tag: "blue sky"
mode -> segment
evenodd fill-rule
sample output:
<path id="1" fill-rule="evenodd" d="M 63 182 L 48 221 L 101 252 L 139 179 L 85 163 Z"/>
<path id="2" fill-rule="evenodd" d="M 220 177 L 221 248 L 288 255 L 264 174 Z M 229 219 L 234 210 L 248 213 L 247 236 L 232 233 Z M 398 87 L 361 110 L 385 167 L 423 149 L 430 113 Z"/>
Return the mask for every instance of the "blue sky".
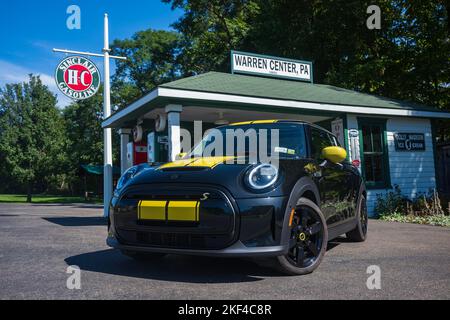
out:
<path id="1" fill-rule="evenodd" d="M 54 71 L 59 61 L 63 58 L 64 54 L 51 52 L 53 48 L 69 49 L 82 51 L 99 52 L 103 46 L 103 14 L 108 12 L 110 21 L 110 43 L 115 39 L 122 39 L 132 36 L 135 32 L 149 28 L 171 30 L 170 25 L 181 16 L 182 10 L 172 11 L 170 6 L 158 0 L 129 0 L 125 1 L 111 0 L 43 0 L 30 1 L 22 0 L 0 0 L 0 86 L 3 87 L 6 83 L 26 81 L 28 73 L 40 74 L 43 81 L 58 97 L 60 107 L 67 105 L 71 101 L 58 92 L 53 77 Z M 81 10 L 81 30 L 69 30 L 66 26 L 66 21 L 69 16 L 66 12 L 69 5 L 78 5 Z M 102 58 L 91 58 L 102 69 Z M 112 63 L 110 72 L 114 73 L 114 64 Z"/>

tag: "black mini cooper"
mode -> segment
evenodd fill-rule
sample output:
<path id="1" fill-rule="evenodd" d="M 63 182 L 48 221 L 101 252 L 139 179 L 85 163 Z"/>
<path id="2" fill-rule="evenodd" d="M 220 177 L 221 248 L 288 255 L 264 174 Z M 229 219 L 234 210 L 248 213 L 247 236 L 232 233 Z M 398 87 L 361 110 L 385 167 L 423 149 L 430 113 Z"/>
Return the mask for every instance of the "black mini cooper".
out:
<path id="1" fill-rule="evenodd" d="M 297 275 L 310 273 L 319 265 L 325 253 L 328 241 L 343 234 L 352 241 L 365 241 L 367 230 L 366 190 L 358 170 L 346 161 L 346 151 L 340 147 L 334 135 L 318 126 L 304 122 L 287 120 L 246 122 L 219 127 L 215 131 L 225 133 L 239 129 L 245 133 L 252 129 L 259 143 L 263 135 L 278 134 L 277 144 L 272 146 L 272 137 L 268 138 L 265 145 L 245 142 L 253 135 L 245 134 L 243 149 L 237 156 L 215 156 L 214 150 L 207 156 L 203 153 L 218 136 L 209 134 L 188 154 L 176 161 L 164 164 L 146 164 L 130 168 L 120 179 L 111 202 L 107 244 L 136 259 L 153 259 L 169 254 L 181 254 L 229 257 L 263 257 L 288 274 Z M 278 156 L 277 166 L 251 156 L 265 148 L 269 156 Z M 224 149 L 231 150 L 225 145 L 233 140 L 223 139 Z"/>

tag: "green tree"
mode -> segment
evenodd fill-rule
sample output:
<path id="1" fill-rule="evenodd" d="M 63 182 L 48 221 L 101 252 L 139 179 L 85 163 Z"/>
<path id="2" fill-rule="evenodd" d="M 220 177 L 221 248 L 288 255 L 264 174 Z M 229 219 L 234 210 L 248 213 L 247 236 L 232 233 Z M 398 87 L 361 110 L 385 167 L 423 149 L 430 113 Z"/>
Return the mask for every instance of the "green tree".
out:
<path id="1" fill-rule="evenodd" d="M 70 189 L 72 193 L 79 190 L 80 182 L 79 172 L 82 165 L 99 165 L 103 164 L 103 130 L 101 126 L 103 119 L 103 95 L 99 92 L 103 92 L 101 87 L 98 94 L 88 99 L 76 101 L 71 104 L 64 109 L 63 114 L 66 126 L 65 128 L 68 141 L 65 151 L 68 155 L 65 169 L 70 178 Z M 119 149 L 117 135 L 113 133 L 113 160 L 117 162 Z"/>
<path id="2" fill-rule="evenodd" d="M 38 185 L 45 185 L 63 171 L 62 165 L 65 161 L 64 146 L 66 141 L 64 129 L 64 123 L 59 110 L 56 106 L 56 98 L 42 82 L 38 76 L 30 75 L 29 82 L 17 84 L 7 84 L 0 92 L 0 108 L 1 112 L 0 121 L 0 155 L 4 170 L 8 173 L 9 178 L 27 186 L 27 201 L 31 202 L 34 188 Z"/>
<path id="3" fill-rule="evenodd" d="M 449 21 L 450 3 L 440 0 L 381 0 L 374 3 L 381 8 L 381 30 L 370 30 L 366 27 L 367 7 L 373 3 L 367 0 L 359 1 L 340 0 L 328 1 L 291 0 L 164 0 L 175 8 L 184 10 L 184 14 L 173 25 L 183 36 L 178 59 L 182 67 L 182 73 L 186 75 L 215 70 L 229 72 L 229 50 L 233 49 L 314 61 L 314 81 L 392 98 L 414 102 L 449 110 L 450 100 L 450 60 Z M 440 125 L 437 132 L 443 137 L 450 136 L 449 122 Z"/>
<path id="4" fill-rule="evenodd" d="M 129 103 L 152 89 L 159 84 L 174 80 L 179 76 L 179 66 L 177 62 L 177 58 L 179 45 L 179 35 L 175 32 L 148 29 L 150 30 L 140 31 L 133 35 L 131 39 L 119 40 L 115 40 L 111 46 L 112 54 L 127 57 L 126 61 L 120 60 L 116 61 L 117 68 L 113 78 L 112 97 L 114 104 L 120 108 L 125 106 Z"/>
<path id="5" fill-rule="evenodd" d="M 212 71 L 228 71 L 230 64 L 229 58 L 231 49 L 245 49 L 246 45 L 245 41 L 254 28 L 253 23 L 260 14 L 260 1 L 252 0 L 163 0 L 163 2 L 171 3 L 173 9 L 182 9 L 185 13 L 178 21 L 173 24 L 174 28 L 182 34 L 180 53 L 178 60 L 182 67 L 183 76 Z"/>

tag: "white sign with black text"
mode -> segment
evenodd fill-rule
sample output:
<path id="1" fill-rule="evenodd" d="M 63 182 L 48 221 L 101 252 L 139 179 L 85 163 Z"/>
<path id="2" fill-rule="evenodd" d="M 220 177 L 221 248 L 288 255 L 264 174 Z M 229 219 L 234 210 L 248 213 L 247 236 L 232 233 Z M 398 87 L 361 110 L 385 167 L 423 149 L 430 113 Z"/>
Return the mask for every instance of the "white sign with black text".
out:
<path id="1" fill-rule="evenodd" d="M 312 64 L 311 62 L 296 60 L 274 57 L 234 51 L 233 50 L 231 56 L 232 62 L 231 60 L 232 72 L 234 73 L 255 74 L 281 78 L 285 78 L 313 82 L 312 68 Z"/>

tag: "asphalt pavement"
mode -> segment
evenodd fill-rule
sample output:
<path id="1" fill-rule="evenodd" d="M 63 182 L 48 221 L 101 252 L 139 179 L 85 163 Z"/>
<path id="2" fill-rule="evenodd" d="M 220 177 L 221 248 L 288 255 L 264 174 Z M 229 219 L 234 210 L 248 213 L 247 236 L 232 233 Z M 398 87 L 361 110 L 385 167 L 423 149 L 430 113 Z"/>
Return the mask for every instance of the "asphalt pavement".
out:
<path id="1" fill-rule="evenodd" d="M 269 268 L 263 267 L 251 260 L 180 256 L 170 255 L 157 262 L 138 263 L 105 246 L 106 223 L 101 217 L 103 208 L 93 205 L 72 204 L 62 205 L 36 205 L 0 204 L 0 299 L 238 299 L 450 299 L 450 228 L 386 222 L 369 220 L 369 239 L 363 243 L 348 243 L 344 237 L 329 243 L 328 250 L 322 263 L 314 273 L 304 276 L 285 276 Z M 367 289 L 368 266 L 378 266 L 380 271 L 380 289 Z M 68 266 L 79 266 L 81 289 L 67 289 L 67 280 L 72 274 L 67 272 Z"/>

